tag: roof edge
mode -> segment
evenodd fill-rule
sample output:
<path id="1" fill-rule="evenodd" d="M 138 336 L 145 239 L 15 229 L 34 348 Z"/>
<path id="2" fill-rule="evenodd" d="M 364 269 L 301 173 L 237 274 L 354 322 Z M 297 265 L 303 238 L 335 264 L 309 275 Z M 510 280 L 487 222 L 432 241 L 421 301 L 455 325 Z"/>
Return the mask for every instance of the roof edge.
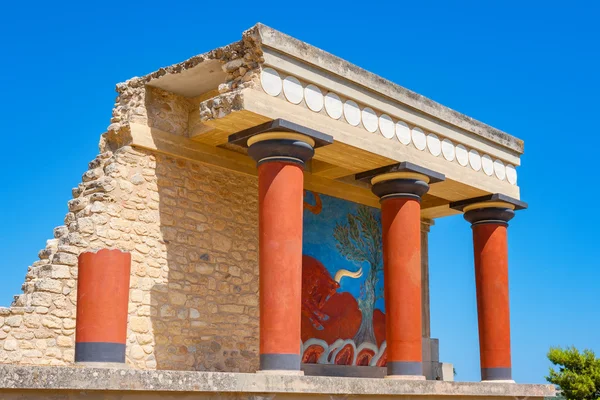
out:
<path id="1" fill-rule="evenodd" d="M 524 142 L 520 139 L 423 96 L 334 55 L 270 27 L 258 22 L 254 27 L 250 28 L 258 31 L 262 45 L 269 47 L 344 78 L 354 83 L 369 89 L 431 116 L 510 149 L 520 154 L 524 153 Z"/>

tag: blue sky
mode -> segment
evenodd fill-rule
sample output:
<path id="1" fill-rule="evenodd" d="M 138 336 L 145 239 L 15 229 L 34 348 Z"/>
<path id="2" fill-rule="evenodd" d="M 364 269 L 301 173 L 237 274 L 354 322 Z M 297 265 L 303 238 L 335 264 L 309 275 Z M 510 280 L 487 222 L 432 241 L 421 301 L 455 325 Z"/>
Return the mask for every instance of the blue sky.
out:
<path id="1" fill-rule="evenodd" d="M 227 2 L 175 2 L 166 7 L 164 2 L 7 2 L 0 14 L 0 109 L 2 141 L 0 215 L 2 223 L 0 246 L 0 304 L 6 305 L 20 289 L 27 266 L 33 262 L 55 226 L 61 225 L 71 190 L 97 152 L 98 139 L 109 123 L 117 83 L 239 39 L 242 31 L 259 21 L 326 50 L 441 103 L 526 140 L 526 151 L 518 174 L 523 199 L 529 202 L 530 210 L 519 212 L 509 229 L 511 304 L 514 378 L 520 382 L 543 382 L 548 366 L 545 355 L 550 345 L 574 345 L 600 351 L 600 278 L 596 201 L 598 186 L 593 182 L 598 161 L 598 100 L 600 67 L 598 5 L 592 2 L 505 1 L 501 2 L 458 1 L 318 2 L 263 2 Z M 441 359 L 454 363 L 460 380 L 479 380 L 479 365 L 471 235 L 469 225 L 458 216 L 437 221 L 431 232 L 431 282 L 432 334 L 440 339 Z"/>

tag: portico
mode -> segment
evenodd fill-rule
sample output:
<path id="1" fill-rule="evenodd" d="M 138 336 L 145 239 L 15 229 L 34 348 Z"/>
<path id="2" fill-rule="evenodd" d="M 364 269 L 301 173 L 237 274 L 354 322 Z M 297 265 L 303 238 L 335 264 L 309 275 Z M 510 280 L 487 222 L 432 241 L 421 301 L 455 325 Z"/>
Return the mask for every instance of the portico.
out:
<path id="1" fill-rule="evenodd" d="M 101 138 L 100 153 L 73 192 L 64 226 L 54 229 L 55 238 L 42 250 L 12 308 L 0 309 L 0 326 L 8 339 L 0 352 L 0 360 L 37 366 L 1 366 L 0 390 L 41 390 L 32 379 L 14 381 L 12 376 L 44 376 L 51 382 L 44 390 L 59 391 L 77 397 L 76 391 L 124 391 L 127 399 L 135 391 L 220 397 L 222 392 L 242 398 L 247 394 L 308 397 L 395 395 L 438 398 L 528 397 L 540 399 L 554 393 L 550 386 L 514 384 L 512 372 L 508 275 L 509 267 L 508 226 L 516 211 L 525 209 L 516 177 L 524 141 L 408 90 L 308 44 L 258 23 L 243 34 L 242 40 L 119 85 L 111 124 Z M 428 234 L 436 219 L 460 215 L 466 220 L 463 230 L 472 229 L 473 245 L 456 251 L 473 252 L 480 348 L 481 383 L 434 382 L 453 380 L 452 365 L 440 362 L 438 343 L 430 330 L 429 287 Z M 65 352 L 30 350 L 29 336 L 60 343 Z M 62 365 L 55 371 L 38 365 Z M 111 348 L 114 354 L 105 358 L 104 348 Z M 72 292 L 79 274 L 79 293 Z"/>

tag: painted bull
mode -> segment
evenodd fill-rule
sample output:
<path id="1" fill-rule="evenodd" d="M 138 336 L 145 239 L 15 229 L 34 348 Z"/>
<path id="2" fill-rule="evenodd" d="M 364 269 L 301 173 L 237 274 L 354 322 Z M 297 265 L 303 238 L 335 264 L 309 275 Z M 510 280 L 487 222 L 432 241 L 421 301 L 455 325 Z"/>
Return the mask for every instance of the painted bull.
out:
<path id="1" fill-rule="evenodd" d="M 371 365 L 371 361 L 377 358 L 378 364 L 385 363 L 385 357 L 377 357 L 380 352 L 380 345 L 385 337 L 378 338 L 378 344 L 366 343 L 357 344 L 352 340 L 360 325 L 362 316 L 356 299 L 348 292 L 338 292 L 341 280 L 345 277 L 350 278 L 358 278 L 362 276 L 362 268 L 355 272 L 342 269 L 338 270 L 333 278 L 322 263 L 313 257 L 303 255 L 302 285 L 302 340 L 304 344 L 302 362 L 307 363 L 327 363 L 343 365 Z M 378 323 L 376 329 L 380 336 L 385 336 L 385 328 Z M 375 318 L 379 322 L 386 317 L 380 311 Z"/>
<path id="2" fill-rule="evenodd" d="M 359 278 L 363 275 L 362 267 L 353 272 L 345 269 L 339 269 L 333 277 L 322 263 L 314 257 L 303 255 L 302 276 L 301 335 L 303 344 L 302 353 L 302 362 L 347 365 L 370 365 L 385 366 L 386 361 L 385 328 L 385 315 L 379 310 L 375 310 L 372 321 L 377 343 L 355 343 L 354 338 L 361 324 L 362 316 L 357 300 L 348 292 L 338 292 L 342 278 L 354 279 Z M 323 206 L 319 193 L 312 192 L 315 204 L 304 202 L 304 209 L 315 215 L 321 214 Z"/>

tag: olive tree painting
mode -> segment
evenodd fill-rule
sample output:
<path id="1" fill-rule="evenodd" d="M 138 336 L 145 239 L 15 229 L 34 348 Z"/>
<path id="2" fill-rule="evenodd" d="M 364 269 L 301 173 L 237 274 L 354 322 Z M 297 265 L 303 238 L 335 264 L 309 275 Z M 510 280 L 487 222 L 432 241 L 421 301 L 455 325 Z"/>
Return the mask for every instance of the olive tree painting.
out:
<path id="1" fill-rule="evenodd" d="M 356 213 L 348 213 L 346 223 L 337 223 L 333 234 L 337 242 L 336 248 L 344 257 L 362 267 L 366 263 L 368 267 L 365 280 L 361 287 L 360 296 L 358 300 L 359 308 L 362 314 L 362 320 L 359 329 L 354 338 L 355 343 L 370 342 L 375 344 L 375 336 L 372 323 L 375 304 L 377 297 L 382 297 L 381 286 L 378 287 L 379 280 L 378 275 L 383 270 L 382 249 L 382 239 L 381 224 L 377 219 L 373 210 L 365 206 L 361 205 Z"/>
<path id="2" fill-rule="evenodd" d="M 302 362 L 328 364 L 370 366 L 385 366 L 387 357 L 385 338 L 385 308 L 383 298 L 383 261 L 380 210 L 312 192 L 305 192 L 304 215 L 302 294 Z"/>

